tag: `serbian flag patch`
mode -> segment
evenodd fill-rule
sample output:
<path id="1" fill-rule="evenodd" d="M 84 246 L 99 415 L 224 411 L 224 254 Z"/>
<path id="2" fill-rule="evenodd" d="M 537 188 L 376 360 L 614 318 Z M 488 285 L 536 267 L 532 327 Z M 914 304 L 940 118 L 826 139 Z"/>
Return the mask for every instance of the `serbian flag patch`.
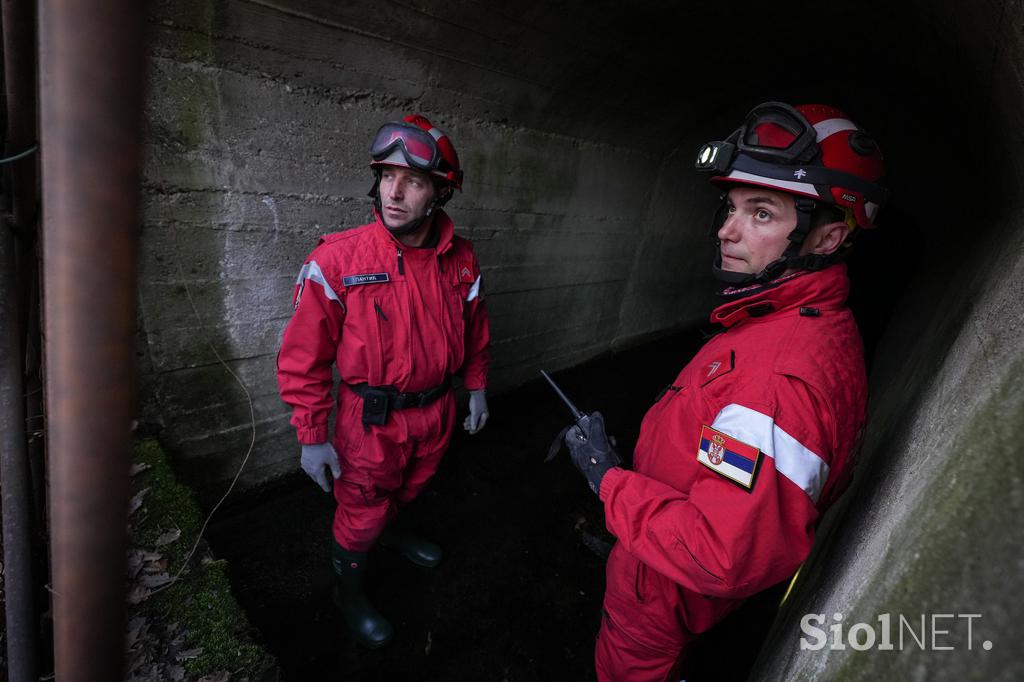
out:
<path id="1" fill-rule="evenodd" d="M 742 442 L 706 425 L 702 425 L 697 459 L 704 465 L 748 490 L 752 489 L 761 453 L 759 449 Z"/>

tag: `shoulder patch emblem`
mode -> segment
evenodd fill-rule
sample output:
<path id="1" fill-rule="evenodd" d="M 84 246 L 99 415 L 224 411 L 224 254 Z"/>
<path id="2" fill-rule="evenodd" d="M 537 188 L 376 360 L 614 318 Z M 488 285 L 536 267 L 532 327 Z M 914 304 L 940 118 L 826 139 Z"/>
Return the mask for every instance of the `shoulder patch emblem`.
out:
<path id="1" fill-rule="evenodd" d="M 752 490 L 762 454 L 758 448 L 744 443 L 707 425 L 702 425 L 697 456 L 698 461 L 719 474 L 738 484 L 748 491 Z"/>
<path id="2" fill-rule="evenodd" d="M 389 273 L 376 273 L 353 275 L 343 277 L 343 285 L 347 287 L 365 284 L 386 282 L 390 281 Z"/>
<path id="3" fill-rule="evenodd" d="M 734 352 L 730 350 L 704 364 L 699 372 L 700 381 L 702 386 L 719 377 L 731 371 L 734 367 Z"/>

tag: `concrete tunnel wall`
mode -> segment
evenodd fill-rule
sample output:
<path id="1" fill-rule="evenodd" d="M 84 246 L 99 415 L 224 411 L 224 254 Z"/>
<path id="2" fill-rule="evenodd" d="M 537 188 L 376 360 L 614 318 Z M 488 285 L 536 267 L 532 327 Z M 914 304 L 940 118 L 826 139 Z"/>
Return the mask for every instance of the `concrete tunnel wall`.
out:
<path id="1" fill-rule="evenodd" d="M 274 357 L 298 265 L 319 234 L 362 224 L 369 214 L 364 148 L 380 121 L 421 110 L 452 135 L 467 171 L 465 191 L 450 204 L 459 232 L 475 241 L 487 281 L 495 344 L 494 390 L 531 379 L 540 365 L 555 369 L 702 318 L 711 304 L 704 228 L 715 198 L 689 164 L 699 143 L 726 134 L 752 104 L 767 99 L 834 102 L 876 132 L 889 161 L 894 198 L 877 233 L 865 236 L 854 270 L 854 298 L 872 357 L 872 407 L 857 483 L 821 529 L 824 536 L 762 654 L 756 676 L 763 679 L 972 678 L 1018 679 L 1024 673 L 1011 645 L 1021 635 L 1019 599 L 1022 531 L 1012 520 L 1023 512 L 1021 458 L 1015 447 L 1023 435 L 1021 319 L 1024 44 L 1021 0 L 884 4 L 874 2 L 733 4 L 717 7 L 670 3 L 569 2 L 365 4 L 281 0 L 205 3 L 174 0 L 153 6 L 139 347 L 145 419 L 160 427 L 184 477 L 209 497 L 223 489 L 249 443 L 249 403 L 215 359 L 211 343 L 250 389 L 258 422 L 257 446 L 242 483 L 250 486 L 294 469 L 296 448 L 273 378 Z M 871 622 L 881 613 L 980 613 L 973 651 L 943 652 L 801 651 L 799 618 L 807 612 L 846 614 L 846 623 Z"/>
<path id="2" fill-rule="evenodd" d="M 566 73 L 544 73 L 552 59 L 586 61 L 574 46 L 551 42 L 557 28 L 532 36 L 529 23 L 507 21 L 498 10 L 465 4 L 458 25 L 443 23 L 433 13 L 397 4 L 386 21 L 374 4 L 333 10 L 333 3 L 177 2 L 158 3 L 153 12 L 140 300 L 141 350 L 147 418 L 161 426 L 187 480 L 211 495 L 231 478 L 250 440 L 249 401 L 217 361 L 211 344 L 249 388 L 258 425 L 256 449 L 241 479 L 244 487 L 295 470 L 296 448 L 288 414 L 277 395 L 273 368 L 281 332 L 289 316 L 295 274 L 319 235 L 361 225 L 371 218 L 366 148 L 378 125 L 410 111 L 423 111 L 455 141 L 466 173 L 465 189 L 448 206 L 459 233 L 473 240 L 483 268 L 494 343 L 490 390 L 501 391 L 535 377 L 540 366 L 554 370 L 702 317 L 711 299 L 704 230 L 682 230 L 680 219 L 713 203 L 715 193 L 704 190 L 704 204 L 687 201 L 663 175 L 687 176 L 691 149 L 672 157 L 655 130 L 601 123 L 592 112 L 577 118 L 570 107 L 588 108 L 587 102 L 559 100 Z M 473 22 L 509 33 L 496 40 L 473 28 Z"/>

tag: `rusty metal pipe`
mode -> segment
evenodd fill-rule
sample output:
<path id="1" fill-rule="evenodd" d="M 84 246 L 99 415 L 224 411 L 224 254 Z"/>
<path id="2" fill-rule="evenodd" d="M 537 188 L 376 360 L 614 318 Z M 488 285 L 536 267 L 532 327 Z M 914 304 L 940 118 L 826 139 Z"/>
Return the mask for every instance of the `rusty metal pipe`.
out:
<path id="1" fill-rule="evenodd" d="M 131 435 L 129 426 L 135 410 L 134 334 L 142 111 L 145 63 L 145 3 L 134 0 L 42 0 L 40 14 L 41 134 L 43 197 L 44 321 L 48 450 L 49 455 L 55 675 L 62 682 L 122 679 L 125 607 L 124 580 Z"/>
<path id="2" fill-rule="evenodd" d="M 28 260 L 34 258 L 24 244 L 30 244 L 36 228 L 37 163 L 34 155 L 3 165 L 4 181 L 9 195 L 10 223 L 3 225 L 0 237 L 0 481 L 2 488 L 7 677 L 12 682 L 34 682 L 37 678 L 37 620 L 33 579 L 34 537 L 29 461 L 26 440 L 23 337 L 27 320 L 28 291 L 26 274 L 35 271 Z M 6 123 L 4 157 L 13 157 L 36 144 L 36 90 L 35 6 L 33 0 L 2 0 L 2 13 Z M 18 241 L 14 231 L 28 238 Z"/>

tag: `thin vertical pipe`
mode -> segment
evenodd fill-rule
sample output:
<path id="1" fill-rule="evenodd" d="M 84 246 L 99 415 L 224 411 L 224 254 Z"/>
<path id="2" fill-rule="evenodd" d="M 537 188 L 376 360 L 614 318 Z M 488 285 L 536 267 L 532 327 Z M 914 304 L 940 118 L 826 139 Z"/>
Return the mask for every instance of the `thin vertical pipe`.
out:
<path id="1" fill-rule="evenodd" d="M 34 602 L 32 493 L 26 436 L 24 373 L 25 344 L 23 344 L 29 299 L 26 273 L 35 271 L 24 257 L 32 252 L 23 245 L 31 244 L 36 228 L 37 168 L 36 155 L 30 155 L 4 165 L 4 179 L 10 202 L 9 222 L 0 227 L 0 396 L 0 480 L 2 491 L 7 679 L 11 682 L 34 682 L 37 678 L 37 621 Z M 35 4 L 30 0 L 2 0 L 4 86 L 6 123 L 4 157 L 15 157 L 36 145 L 36 93 Z"/>
<path id="2" fill-rule="evenodd" d="M 31 525 L 29 472 L 26 444 L 22 354 L 18 308 L 18 289 L 16 283 L 16 244 L 12 233 L 4 226 L 0 226 L 0 311 L 0 483 L 2 487 L 2 509 L 7 665 L 7 677 L 10 682 L 34 682 L 36 678 L 36 631 L 33 599 Z"/>

